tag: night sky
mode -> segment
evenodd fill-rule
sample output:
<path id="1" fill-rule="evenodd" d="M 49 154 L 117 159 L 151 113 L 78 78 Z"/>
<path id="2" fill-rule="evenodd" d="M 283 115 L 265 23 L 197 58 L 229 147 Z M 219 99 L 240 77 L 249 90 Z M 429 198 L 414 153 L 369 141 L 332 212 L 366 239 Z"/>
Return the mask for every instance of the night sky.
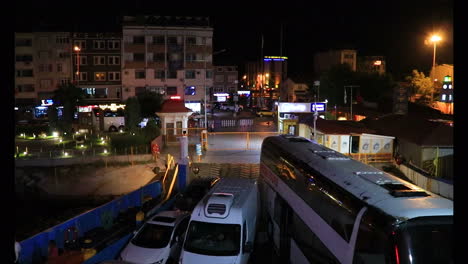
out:
<path id="1" fill-rule="evenodd" d="M 453 2 L 448 0 L 418 1 L 305 1 L 301 3 L 288 1 L 259 3 L 233 1 L 229 2 L 203 2 L 197 1 L 176 3 L 157 1 L 137 1 L 119 2 L 82 0 L 72 7 L 67 5 L 66 10 L 57 11 L 57 6 L 63 5 L 63 1 L 34 1 L 26 9 L 17 7 L 16 20 L 16 31 L 46 30 L 81 31 L 116 31 L 120 30 L 119 19 L 124 15 L 145 14 L 179 16 L 209 16 L 211 25 L 214 29 L 214 44 L 213 51 L 228 49 L 223 53 L 214 57 L 215 64 L 224 65 L 229 64 L 238 65 L 241 72 L 246 61 L 260 59 L 262 34 L 264 38 L 263 54 L 273 56 L 288 56 L 289 75 L 310 78 L 313 68 L 313 56 L 315 52 L 339 48 L 352 48 L 358 50 L 358 55 L 384 55 L 387 60 L 387 70 L 397 79 L 410 73 L 412 69 L 422 70 L 427 73 L 432 65 L 433 46 L 424 44 L 425 38 L 433 31 L 441 31 L 445 40 L 437 46 L 437 63 L 453 64 Z M 280 49 L 281 37 L 281 26 L 283 29 L 282 50 Z"/>

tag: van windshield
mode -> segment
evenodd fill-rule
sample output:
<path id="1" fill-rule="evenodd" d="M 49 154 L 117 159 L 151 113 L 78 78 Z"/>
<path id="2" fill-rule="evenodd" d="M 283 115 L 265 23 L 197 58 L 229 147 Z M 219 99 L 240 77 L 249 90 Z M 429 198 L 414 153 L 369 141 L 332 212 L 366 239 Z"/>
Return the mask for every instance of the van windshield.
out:
<path id="1" fill-rule="evenodd" d="M 400 237 L 398 245 L 399 257 L 402 264 L 408 263 L 454 263 L 453 256 L 453 218 L 450 216 L 438 216 L 436 217 L 420 217 L 409 221 L 400 227 Z"/>
<path id="2" fill-rule="evenodd" d="M 186 240 L 184 244 L 184 250 L 197 254 L 217 256 L 231 256 L 238 255 L 240 251 L 240 244 L 241 226 L 237 224 L 226 224 L 210 223 L 195 221 L 191 221 L 189 226 Z"/>

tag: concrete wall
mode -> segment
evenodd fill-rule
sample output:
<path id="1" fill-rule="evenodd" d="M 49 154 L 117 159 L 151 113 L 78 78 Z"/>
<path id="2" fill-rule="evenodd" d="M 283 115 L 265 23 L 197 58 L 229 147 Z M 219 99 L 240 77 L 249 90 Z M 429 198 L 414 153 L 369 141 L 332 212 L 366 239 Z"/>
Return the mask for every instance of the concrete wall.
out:
<path id="1" fill-rule="evenodd" d="M 415 184 L 420 187 L 424 189 L 442 196 L 447 198 L 453 200 L 453 184 L 435 179 L 433 178 L 427 177 L 405 165 L 402 164 L 398 166 L 401 171 Z"/>

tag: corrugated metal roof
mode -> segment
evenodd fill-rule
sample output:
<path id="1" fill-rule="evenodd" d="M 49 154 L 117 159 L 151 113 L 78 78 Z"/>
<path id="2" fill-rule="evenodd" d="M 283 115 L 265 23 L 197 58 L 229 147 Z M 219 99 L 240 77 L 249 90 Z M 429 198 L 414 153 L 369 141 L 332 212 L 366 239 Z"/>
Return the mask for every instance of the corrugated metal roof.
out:
<path id="1" fill-rule="evenodd" d="M 367 127 L 374 129 L 379 133 L 393 136 L 397 138 L 406 140 L 421 146 L 453 146 L 453 127 L 440 122 L 432 122 L 426 119 L 407 115 L 390 115 L 374 120 L 370 120 L 366 121 Z"/>
<path id="2" fill-rule="evenodd" d="M 364 133 L 373 134 L 377 131 L 367 128 L 364 124 L 352 121 L 348 121 L 326 120 L 319 117 L 316 122 L 316 129 L 321 132 L 327 134 L 360 134 Z M 300 116 L 299 122 L 313 127 L 313 114 L 305 116 Z"/>

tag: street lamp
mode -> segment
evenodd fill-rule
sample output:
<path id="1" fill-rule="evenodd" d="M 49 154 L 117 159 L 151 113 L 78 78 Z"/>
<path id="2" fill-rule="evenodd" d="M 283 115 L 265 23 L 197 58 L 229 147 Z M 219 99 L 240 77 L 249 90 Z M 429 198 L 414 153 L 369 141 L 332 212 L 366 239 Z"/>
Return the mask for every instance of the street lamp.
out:
<path id="1" fill-rule="evenodd" d="M 79 70 L 80 62 L 79 53 L 81 50 L 79 46 L 74 46 L 74 51 L 76 51 L 77 55 L 77 70 L 76 75 L 77 85 L 79 85 L 79 81 L 80 77 L 79 74 L 80 74 Z"/>
<path id="2" fill-rule="evenodd" d="M 204 109 L 205 125 L 205 129 L 208 129 L 207 120 L 207 109 L 206 104 L 207 106 L 207 102 L 206 93 L 207 95 L 206 86 L 206 81 L 207 69 L 207 65 L 206 63 L 207 59 L 205 55 L 204 62 L 204 67 L 205 71 L 204 76 Z M 222 49 L 222 50 L 215 52 L 213 52 L 212 56 L 222 53 L 226 51 L 226 49 Z M 214 76 L 211 77 L 214 78 Z"/>
<path id="3" fill-rule="evenodd" d="M 435 87 L 434 82 L 435 66 L 436 50 L 436 46 L 437 42 L 441 41 L 441 37 L 437 35 L 432 35 L 430 39 L 430 43 L 431 41 L 434 45 L 433 54 L 433 61 L 431 75 L 431 79 L 433 87 L 432 86 L 431 95 L 431 103 L 433 103 L 434 98 L 433 96 Z"/>

